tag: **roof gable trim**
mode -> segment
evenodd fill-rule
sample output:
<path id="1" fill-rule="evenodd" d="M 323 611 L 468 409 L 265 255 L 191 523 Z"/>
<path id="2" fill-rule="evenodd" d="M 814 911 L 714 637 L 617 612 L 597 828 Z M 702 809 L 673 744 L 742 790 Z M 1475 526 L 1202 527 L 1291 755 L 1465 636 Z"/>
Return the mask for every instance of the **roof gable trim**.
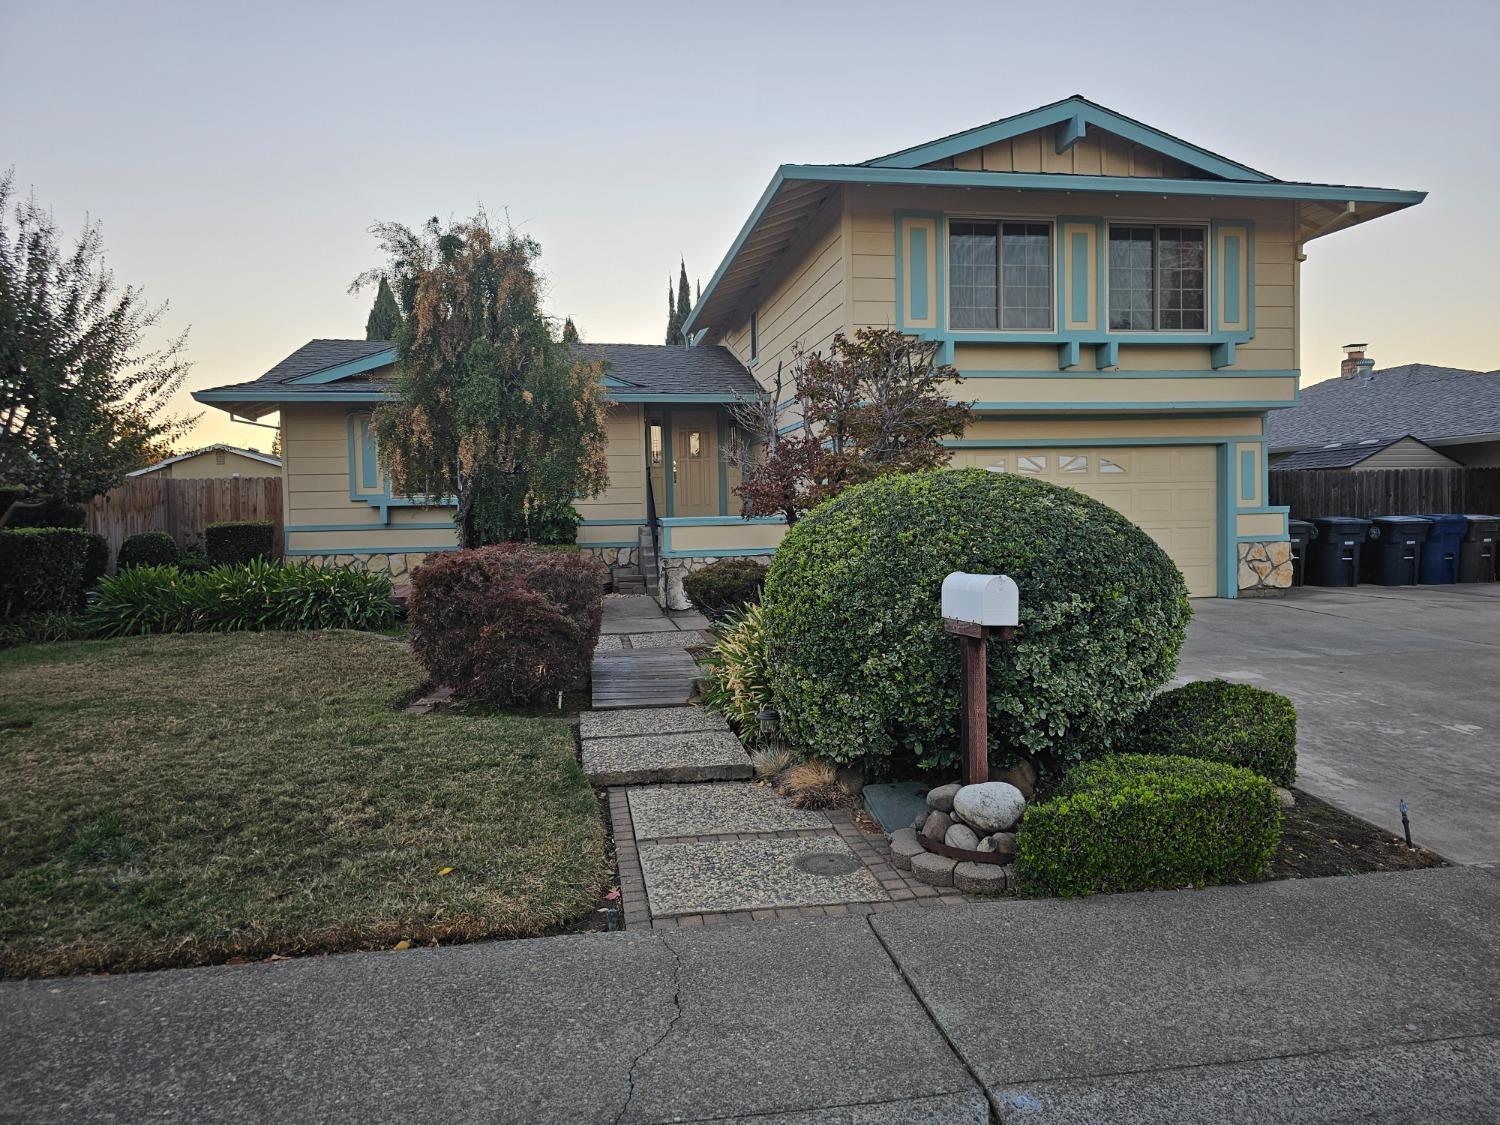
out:
<path id="1" fill-rule="evenodd" d="M 287 380 L 288 384 L 321 384 L 333 382 L 393 364 L 396 360 L 396 347 L 391 347 L 360 358 L 342 363 Z"/>

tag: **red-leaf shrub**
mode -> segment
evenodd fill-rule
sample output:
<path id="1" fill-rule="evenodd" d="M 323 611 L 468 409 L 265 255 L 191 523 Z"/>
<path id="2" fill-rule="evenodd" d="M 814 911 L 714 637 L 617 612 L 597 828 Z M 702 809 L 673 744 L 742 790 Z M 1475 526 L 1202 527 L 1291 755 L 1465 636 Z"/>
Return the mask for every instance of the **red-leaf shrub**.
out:
<path id="1" fill-rule="evenodd" d="M 433 682 L 452 687 L 462 696 L 508 706 L 553 701 L 557 692 L 581 686 L 586 680 L 590 659 L 601 628 L 605 570 L 595 559 L 572 553 L 538 551 L 521 545 L 504 544 L 436 556 L 413 571 L 409 613 L 412 647 Z"/>

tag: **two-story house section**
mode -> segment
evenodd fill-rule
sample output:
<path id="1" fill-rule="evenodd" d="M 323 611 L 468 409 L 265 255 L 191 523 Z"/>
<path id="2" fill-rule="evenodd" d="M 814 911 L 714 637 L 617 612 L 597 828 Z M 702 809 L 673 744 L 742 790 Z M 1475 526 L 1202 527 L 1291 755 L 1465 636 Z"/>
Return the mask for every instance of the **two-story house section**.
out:
<path id="1" fill-rule="evenodd" d="M 1194 596 L 1223 596 L 1288 581 L 1285 510 L 1267 503 L 1266 412 L 1297 403 L 1299 392 L 1299 265 L 1310 241 L 1421 202 L 1425 193 L 1281 180 L 1076 97 L 855 165 L 786 165 L 778 169 L 686 324 L 705 346 L 725 345 L 766 388 L 779 366 L 791 370 L 793 345 L 822 349 L 836 332 L 883 325 L 942 342 L 944 358 L 964 375 L 954 394 L 973 403 L 977 420 L 952 446 L 952 464 L 1030 475 L 1079 489 L 1118 509 L 1152 534 L 1179 564 Z"/>

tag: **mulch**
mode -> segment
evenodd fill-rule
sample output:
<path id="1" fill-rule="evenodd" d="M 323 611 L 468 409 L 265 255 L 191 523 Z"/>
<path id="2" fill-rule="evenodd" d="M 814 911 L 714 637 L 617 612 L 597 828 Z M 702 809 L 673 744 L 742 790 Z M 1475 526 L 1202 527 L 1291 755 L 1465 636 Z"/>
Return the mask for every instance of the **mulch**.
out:
<path id="1" fill-rule="evenodd" d="M 1449 866 L 1449 862 L 1436 853 L 1420 847 L 1408 848 L 1405 840 L 1300 790 L 1295 792 L 1297 805 L 1286 811 L 1283 840 L 1268 878 L 1272 880 L 1400 871 Z"/>

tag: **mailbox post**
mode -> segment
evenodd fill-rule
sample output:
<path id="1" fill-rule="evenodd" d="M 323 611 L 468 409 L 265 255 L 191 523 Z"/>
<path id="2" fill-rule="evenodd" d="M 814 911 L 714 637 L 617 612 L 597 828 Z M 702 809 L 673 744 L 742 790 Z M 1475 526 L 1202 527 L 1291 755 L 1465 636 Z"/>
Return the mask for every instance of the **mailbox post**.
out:
<path id="1" fill-rule="evenodd" d="M 1018 622 L 1019 594 L 1014 580 L 1002 575 L 987 575 L 952 572 L 943 580 L 941 591 L 941 604 L 945 630 L 960 637 L 963 653 L 963 698 L 961 718 L 961 735 L 964 746 L 963 780 L 966 785 L 986 782 L 989 776 L 987 716 L 987 640 L 993 629 L 1002 640 L 1011 640 Z"/>

